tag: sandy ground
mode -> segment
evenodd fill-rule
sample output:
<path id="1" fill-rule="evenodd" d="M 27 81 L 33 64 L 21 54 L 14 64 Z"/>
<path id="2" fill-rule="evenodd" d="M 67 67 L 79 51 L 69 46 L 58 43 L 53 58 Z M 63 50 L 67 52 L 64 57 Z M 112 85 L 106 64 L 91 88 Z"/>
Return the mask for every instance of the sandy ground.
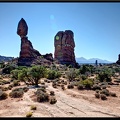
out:
<path id="1" fill-rule="evenodd" d="M 51 83 L 45 83 L 46 86 L 47 84 L 47 89 L 46 87 L 47 92 L 51 91 L 51 90 L 55 92 L 55 96 L 57 100 L 57 103 L 52 105 L 48 102 L 40 103 L 33 101 L 34 92 L 36 91 L 36 88 L 33 88 L 29 89 L 29 91 L 25 93 L 24 94 L 23 98 L 12 98 L 8 97 L 8 99 L 0 101 L 0 117 L 25 117 L 27 112 L 31 111 L 33 112 L 33 116 L 31 117 L 120 117 L 120 85 L 114 85 L 109 88 L 107 88 L 111 91 L 116 93 L 117 95 L 117 97 L 111 97 L 109 96 L 107 100 L 104 101 L 100 99 L 95 98 L 95 91 L 89 90 L 77 90 L 77 88 L 71 89 L 62 90 L 61 87 L 55 88 L 52 87 Z M 37 110 L 30 110 L 30 106 L 33 105 L 37 106 Z M 7 91 L 8 93 L 11 91 Z"/>

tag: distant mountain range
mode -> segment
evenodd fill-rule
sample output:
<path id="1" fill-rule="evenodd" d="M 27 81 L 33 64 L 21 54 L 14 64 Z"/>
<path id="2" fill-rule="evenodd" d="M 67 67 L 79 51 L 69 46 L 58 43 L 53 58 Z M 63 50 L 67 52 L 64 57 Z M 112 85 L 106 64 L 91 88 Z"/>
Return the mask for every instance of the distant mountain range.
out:
<path id="1" fill-rule="evenodd" d="M 115 63 L 107 60 L 104 60 L 97 58 L 85 59 L 87 58 L 81 57 L 80 58 L 76 58 L 76 62 L 81 63 L 95 63 L 96 59 L 98 63 Z"/>
<path id="2" fill-rule="evenodd" d="M 0 54 L 0 62 L 5 61 L 7 62 L 8 61 L 13 59 L 14 57 L 1 56 Z"/>
<path id="3" fill-rule="evenodd" d="M 87 59 L 83 57 L 78 57 L 80 58 L 76 58 L 76 62 L 81 63 L 95 63 L 96 59 L 98 63 L 115 63 L 107 60 L 103 60 L 98 58 L 95 58 Z M 1 56 L 0 54 L 0 62 L 5 61 L 7 62 L 8 61 L 13 59 L 14 57 Z"/>

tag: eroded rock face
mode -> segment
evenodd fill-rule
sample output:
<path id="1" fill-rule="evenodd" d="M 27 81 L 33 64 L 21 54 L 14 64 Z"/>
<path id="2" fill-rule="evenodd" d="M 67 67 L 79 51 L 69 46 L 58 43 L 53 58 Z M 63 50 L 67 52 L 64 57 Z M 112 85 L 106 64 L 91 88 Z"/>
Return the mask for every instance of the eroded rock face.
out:
<path id="1" fill-rule="evenodd" d="M 119 65 L 120 65 L 120 53 L 118 56 L 118 59 L 116 63 Z"/>
<path id="2" fill-rule="evenodd" d="M 76 64 L 74 50 L 75 46 L 74 37 L 74 33 L 70 30 L 66 30 L 65 32 L 61 31 L 60 31 L 55 35 L 54 42 L 55 51 L 54 54 L 54 58 L 58 60 L 61 64 L 69 64 L 74 65 Z"/>
<path id="3" fill-rule="evenodd" d="M 32 60 L 38 56 L 42 55 L 38 52 L 40 51 L 35 50 L 32 45 L 32 44 L 26 35 L 27 35 L 28 31 L 28 27 L 24 19 L 22 18 L 19 22 L 18 24 L 17 33 L 21 38 L 21 49 L 18 61 L 18 65 L 27 65 L 27 67 L 30 63 L 31 65 Z"/>

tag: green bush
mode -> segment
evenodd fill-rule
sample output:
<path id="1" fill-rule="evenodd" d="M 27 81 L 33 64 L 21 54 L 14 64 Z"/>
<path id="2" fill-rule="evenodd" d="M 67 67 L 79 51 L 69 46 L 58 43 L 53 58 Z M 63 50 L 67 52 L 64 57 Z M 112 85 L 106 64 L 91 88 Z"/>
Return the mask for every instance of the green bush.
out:
<path id="1" fill-rule="evenodd" d="M 18 79 L 18 75 L 20 71 L 21 70 L 15 69 L 11 71 L 12 78 L 13 78 L 17 80 Z"/>
<path id="2" fill-rule="evenodd" d="M 85 75 L 81 75 L 82 80 L 88 79 L 87 78 L 87 76 Z"/>
<path id="3" fill-rule="evenodd" d="M 61 75 L 62 74 L 58 71 L 53 70 L 49 70 L 48 73 L 47 79 L 55 79 L 60 77 Z"/>
<path id="4" fill-rule="evenodd" d="M 111 78 L 112 74 L 110 70 L 111 69 L 103 69 L 102 71 L 98 73 L 98 80 L 99 78 L 100 82 L 103 82 L 105 80 L 107 82 L 111 82 L 113 80 Z"/>
<path id="5" fill-rule="evenodd" d="M 74 81 L 77 76 L 77 73 L 75 69 L 73 68 L 69 69 L 69 70 L 66 74 L 68 79 L 70 80 L 68 81 Z"/>
<path id="6" fill-rule="evenodd" d="M 91 89 L 91 88 L 93 85 L 94 84 L 92 79 L 87 79 L 85 80 L 81 80 L 80 83 L 86 87 L 84 88 L 90 89 Z"/>

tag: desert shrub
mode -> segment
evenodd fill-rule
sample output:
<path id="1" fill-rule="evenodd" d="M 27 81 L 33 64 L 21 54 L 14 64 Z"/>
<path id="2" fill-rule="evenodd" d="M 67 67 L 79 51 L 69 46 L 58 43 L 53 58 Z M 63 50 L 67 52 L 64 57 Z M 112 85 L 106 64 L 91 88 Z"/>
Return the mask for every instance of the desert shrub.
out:
<path id="1" fill-rule="evenodd" d="M 50 100 L 50 104 L 55 104 L 57 101 L 55 97 L 51 97 Z"/>
<path id="2" fill-rule="evenodd" d="M 14 86 L 15 85 L 11 84 L 7 87 L 9 87 L 13 88 Z"/>
<path id="3" fill-rule="evenodd" d="M 116 93 L 110 92 L 110 96 L 115 97 L 117 97 Z"/>
<path id="4" fill-rule="evenodd" d="M 53 82 L 52 85 L 53 88 L 57 88 L 57 83 L 55 82 Z"/>
<path id="5" fill-rule="evenodd" d="M 0 85 L 9 84 L 10 84 L 10 81 L 2 80 L 0 80 Z"/>
<path id="6" fill-rule="evenodd" d="M 17 80 L 18 79 L 18 75 L 20 71 L 21 70 L 15 69 L 10 72 L 12 76 L 12 78 L 16 79 Z"/>
<path id="7" fill-rule="evenodd" d="M 63 82 L 59 81 L 56 83 L 60 84 Z"/>
<path id="8" fill-rule="evenodd" d="M 77 87 L 78 90 L 83 90 L 84 89 L 84 85 L 80 84 L 78 84 Z"/>
<path id="9" fill-rule="evenodd" d="M 61 80 L 61 83 L 64 83 L 64 80 Z"/>
<path id="10" fill-rule="evenodd" d="M 67 81 L 63 81 L 65 82 L 62 84 L 67 85 Z"/>
<path id="11" fill-rule="evenodd" d="M 65 87 L 63 83 L 61 86 L 62 90 L 65 90 Z"/>
<path id="12" fill-rule="evenodd" d="M 0 89 L 0 100 L 4 100 L 8 98 L 8 94 L 4 92 Z"/>
<path id="13" fill-rule="evenodd" d="M 53 85 L 53 88 L 57 88 L 57 85 Z"/>
<path id="14" fill-rule="evenodd" d="M 9 96 L 12 98 L 19 98 L 23 97 L 24 92 L 22 88 L 17 88 L 13 90 L 9 93 Z"/>
<path id="15" fill-rule="evenodd" d="M 8 90 L 11 90 L 13 88 L 10 86 L 8 86 Z"/>
<path id="16" fill-rule="evenodd" d="M 105 94 L 100 94 L 101 101 L 102 100 L 107 100 L 107 98 Z"/>
<path id="17" fill-rule="evenodd" d="M 26 115 L 26 117 L 31 117 L 33 115 L 32 112 L 28 112 Z"/>
<path id="18" fill-rule="evenodd" d="M 68 79 L 70 80 L 68 81 L 72 81 L 75 80 L 76 76 L 77 78 L 77 73 L 75 69 L 73 68 L 69 69 L 69 70 L 66 74 Z"/>
<path id="19" fill-rule="evenodd" d="M 98 93 L 101 91 L 97 89 L 96 88 L 95 92 Z"/>
<path id="20" fill-rule="evenodd" d="M 55 95 L 54 91 L 50 91 L 50 95 L 53 96 Z"/>
<path id="21" fill-rule="evenodd" d="M 47 69 L 43 66 L 33 66 L 29 68 L 24 68 L 20 71 L 18 75 L 18 79 L 24 81 L 26 85 L 27 81 L 28 83 L 33 85 L 38 86 L 38 83 L 41 78 L 46 77 L 47 71 Z"/>
<path id="22" fill-rule="evenodd" d="M 100 98 L 100 94 L 99 93 L 95 93 L 95 97 L 98 98 Z"/>
<path id="23" fill-rule="evenodd" d="M 40 88 L 38 88 L 36 92 L 35 91 L 36 95 L 38 95 L 42 92 L 41 91 L 45 93 L 46 91 L 46 89 L 42 87 Z"/>
<path id="24" fill-rule="evenodd" d="M 92 79 L 87 79 L 85 80 L 81 80 L 80 83 L 86 87 L 84 88 L 90 89 L 91 89 L 91 88 L 93 85 L 94 84 Z"/>
<path id="25" fill-rule="evenodd" d="M 6 74 L 10 74 L 10 72 L 16 68 L 14 65 L 9 65 L 9 64 L 5 66 L 2 70 L 2 75 L 3 73 Z"/>
<path id="26" fill-rule="evenodd" d="M 44 102 L 49 101 L 49 97 L 48 93 L 44 93 L 42 90 L 39 95 L 38 93 L 37 96 L 37 101 L 40 102 Z"/>
<path id="27" fill-rule="evenodd" d="M 107 86 L 106 85 L 102 85 L 101 87 L 102 89 L 106 89 Z"/>
<path id="28" fill-rule="evenodd" d="M 105 94 L 103 95 L 109 96 L 110 94 L 108 89 L 102 89 L 100 93 L 101 94 Z"/>
<path id="29" fill-rule="evenodd" d="M 31 110 L 36 110 L 38 108 L 34 105 L 32 105 L 31 108 Z"/>
<path id="30" fill-rule="evenodd" d="M 85 75 L 81 75 L 81 79 L 83 80 L 87 79 L 87 76 Z"/>
<path id="31" fill-rule="evenodd" d="M 100 85 L 96 84 L 94 84 L 92 88 L 94 90 L 101 90 L 101 89 Z"/>
<path id="32" fill-rule="evenodd" d="M 14 80 L 13 82 L 13 86 L 20 86 L 20 82 L 18 80 Z"/>
<path id="33" fill-rule="evenodd" d="M 26 92 L 30 89 L 27 87 L 23 87 L 23 91 Z"/>
<path id="34" fill-rule="evenodd" d="M 67 88 L 69 89 L 73 89 L 74 87 L 75 86 L 71 83 L 69 84 L 68 84 Z"/>
<path id="35" fill-rule="evenodd" d="M 87 72 L 94 73 L 95 71 L 94 66 L 92 65 L 87 64 L 85 65 L 81 65 L 79 69 L 79 73 L 81 74 L 85 74 Z"/>
<path id="36" fill-rule="evenodd" d="M 98 80 L 99 78 L 100 82 L 104 82 L 102 81 L 106 80 L 106 82 L 111 82 L 113 80 L 111 78 L 112 74 L 110 69 L 103 69 L 102 71 L 98 73 Z"/>
<path id="37" fill-rule="evenodd" d="M 94 79 L 94 84 L 99 84 L 100 82 L 100 81 L 96 79 L 95 81 Z"/>
<path id="38" fill-rule="evenodd" d="M 61 73 L 59 71 L 55 70 L 49 70 L 47 74 L 48 74 L 47 79 L 55 79 L 60 77 L 61 75 Z"/>
<path id="39" fill-rule="evenodd" d="M 8 89 L 8 87 L 2 87 L 2 91 L 7 91 Z"/>

